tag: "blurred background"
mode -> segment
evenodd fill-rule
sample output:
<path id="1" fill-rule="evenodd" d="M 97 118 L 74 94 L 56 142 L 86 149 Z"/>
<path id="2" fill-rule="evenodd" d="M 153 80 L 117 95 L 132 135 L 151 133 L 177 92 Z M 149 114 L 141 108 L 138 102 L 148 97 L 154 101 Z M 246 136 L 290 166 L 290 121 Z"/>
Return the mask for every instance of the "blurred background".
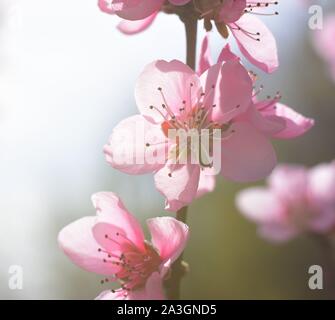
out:
<path id="1" fill-rule="evenodd" d="M 90 201 L 91 195 L 98 191 L 113 191 L 119 194 L 130 211 L 134 213 L 144 222 L 147 217 L 166 215 L 163 209 L 163 199 L 154 187 L 152 175 L 129 177 L 109 167 L 104 160 L 102 148 L 113 128 L 122 119 L 137 112 L 133 94 L 135 80 L 145 65 L 155 59 L 184 59 L 185 49 L 183 27 L 176 17 L 161 14 L 150 29 L 136 36 L 127 37 L 116 31 L 117 18 L 100 13 L 95 0 L 0 0 L 0 250 L 0 299 L 92 299 L 108 287 L 100 284 L 101 277 L 86 272 L 74 266 L 57 246 L 57 234 L 62 227 L 83 216 L 95 214 Z M 259 238 L 256 233 L 256 226 L 243 218 L 235 208 L 234 195 L 240 188 L 248 187 L 219 179 L 216 191 L 191 204 L 188 220 L 192 233 L 185 256 L 191 267 L 190 272 L 183 281 L 182 298 L 195 299 L 323 299 L 329 297 L 327 290 L 311 291 L 308 287 L 308 266 L 322 263 L 322 254 L 317 244 L 307 238 L 300 238 L 283 245 L 274 246 Z M 294 140 L 275 142 L 279 161 L 310 165 L 332 160 L 334 156 L 335 86 L 327 75 L 327 67 L 316 54 L 311 43 L 312 32 L 308 27 L 308 7 L 302 5 L 302 1 L 282 0 L 278 10 L 279 16 L 263 18 L 277 38 L 281 67 L 272 75 L 266 75 L 249 66 L 260 75 L 266 94 L 275 94 L 279 89 L 283 96 L 282 101 L 305 115 L 316 119 L 316 127 L 305 136 Z M 10 290 L 8 284 L 10 265 L 18 265 L 23 267 L 23 290 Z M 213 33 L 211 42 L 214 56 L 218 54 L 225 42 Z M 324 13 L 335 11 L 335 5 L 323 1 Z M 205 33 L 200 27 L 199 42 Z"/>

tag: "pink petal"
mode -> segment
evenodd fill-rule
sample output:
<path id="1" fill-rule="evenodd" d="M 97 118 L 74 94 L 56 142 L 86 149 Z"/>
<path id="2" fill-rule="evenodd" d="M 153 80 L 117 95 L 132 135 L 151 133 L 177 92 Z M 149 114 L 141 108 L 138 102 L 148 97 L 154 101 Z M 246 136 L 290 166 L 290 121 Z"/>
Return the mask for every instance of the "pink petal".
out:
<path id="1" fill-rule="evenodd" d="M 183 251 L 186 245 L 188 239 L 189 233 L 189 229 L 187 225 L 171 217 L 158 217 L 147 220 L 147 223 L 152 237 L 151 241 L 153 245 L 158 251 L 163 263 L 169 260 L 172 264 L 176 260 Z"/>
<path id="2" fill-rule="evenodd" d="M 322 30 L 315 30 L 313 33 L 314 44 L 320 56 L 324 58 L 328 62 L 335 62 L 335 47 L 334 43 L 335 33 L 335 14 L 330 14 L 325 17 Z"/>
<path id="3" fill-rule="evenodd" d="M 222 142 L 222 175 L 235 181 L 242 182 L 254 181 L 262 179 L 270 174 L 276 163 L 276 156 L 273 147 L 267 138 L 249 124 L 241 122 L 232 124 L 233 133 L 230 138 L 228 138 Z"/>
<path id="4" fill-rule="evenodd" d="M 175 211 L 188 204 L 196 197 L 198 187 L 200 172 L 200 166 L 198 165 L 187 164 L 183 165 L 170 164 L 168 163 L 161 169 L 154 176 L 156 188 L 166 197 L 168 205 L 166 209 L 170 211 Z M 170 202 L 173 206 L 169 207 Z M 173 201 L 178 201 L 177 203 Z"/>
<path id="5" fill-rule="evenodd" d="M 104 151 L 107 161 L 112 167 L 129 174 L 142 174 L 156 171 L 164 166 L 167 153 L 168 144 L 166 143 L 167 139 L 162 131 L 161 126 L 153 124 L 140 115 L 135 115 L 122 121 L 115 127 L 107 145 L 104 146 Z"/>
<path id="6" fill-rule="evenodd" d="M 283 214 L 285 209 L 282 203 L 278 197 L 273 193 L 269 190 L 264 188 L 259 188 L 253 187 L 239 192 L 236 198 L 236 203 L 238 208 L 246 217 L 255 222 L 263 224 L 266 223 L 280 223 L 282 218 L 284 220 Z"/>
<path id="7" fill-rule="evenodd" d="M 278 165 L 272 173 L 268 179 L 268 183 L 271 189 L 284 201 L 294 201 L 302 199 L 305 197 L 307 184 L 307 171 L 304 166 L 296 165 Z"/>
<path id="8" fill-rule="evenodd" d="M 239 47 L 244 56 L 252 63 L 264 71 L 270 73 L 277 69 L 279 64 L 278 61 L 276 41 L 272 34 L 262 21 L 250 14 L 244 14 L 236 23 L 228 24 L 233 34 L 237 41 Z M 247 35 L 246 32 L 254 34 L 260 33 L 259 35 L 253 36 Z"/>
<path id="9" fill-rule="evenodd" d="M 104 12 L 108 14 L 115 14 L 116 12 L 126 8 L 130 8 L 138 5 L 141 0 L 132 0 L 128 1 L 124 0 L 98 0 L 98 6 L 102 12 Z"/>
<path id="10" fill-rule="evenodd" d="M 198 74 L 200 75 L 210 68 L 211 67 L 213 63 L 212 62 L 209 45 L 209 33 L 206 33 L 205 37 L 203 39 L 201 47 L 199 63 L 198 70 Z"/>
<path id="11" fill-rule="evenodd" d="M 169 0 L 170 3 L 176 5 L 180 5 L 178 6 L 184 5 L 192 0 Z"/>
<path id="12" fill-rule="evenodd" d="M 223 5 L 222 5 L 218 20 L 227 23 L 231 23 L 236 21 L 241 17 L 244 12 L 246 8 L 246 0 L 225 0 Z"/>
<path id="13" fill-rule="evenodd" d="M 226 44 L 226 45 L 222 50 L 219 56 L 218 61 L 219 62 L 224 62 L 232 60 L 239 60 L 239 57 L 232 52 L 229 44 Z"/>
<path id="14" fill-rule="evenodd" d="M 212 95 L 213 97 L 207 101 L 208 106 L 216 105 L 212 110 L 211 117 L 213 122 L 225 123 L 245 111 L 252 101 L 253 84 L 247 71 L 239 62 L 237 59 L 225 62 L 223 65 L 220 63 L 216 64 L 206 71 L 201 77 L 202 82 L 206 93 L 213 91 L 212 87 L 215 86 L 216 88 Z"/>
<path id="15" fill-rule="evenodd" d="M 324 207 L 319 213 L 319 214 L 312 218 L 309 222 L 310 229 L 315 232 L 324 233 L 326 233 L 333 230 L 335 226 L 335 213 L 334 204 L 332 207 L 328 207 L 328 208 Z"/>
<path id="16" fill-rule="evenodd" d="M 200 176 L 197 193 L 197 198 L 201 197 L 206 194 L 210 192 L 214 191 L 216 183 L 216 176 L 212 169 L 207 168 L 205 169 L 200 171 Z"/>
<path id="17" fill-rule="evenodd" d="M 145 295 L 142 296 L 142 299 L 147 300 L 166 300 L 165 296 L 163 286 L 162 276 L 157 272 L 155 272 L 151 274 L 151 275 L 147 280 L 145 287 Z M 136 300 L 140 300 L 139 297 L 134 297 Z M 136 293 L 136 292 L 137 291 L 133 292 Z"/>
<path id="18" fill-rule="evenodd" d="M 94 237 L 100 248 L 105 249 L 108 253 L 118 255 L 123 252 L 129 249 L 130 246 L 137 247 L 137 243 L 133 244 L 131 240 L 127 236 L 126 232 L 122 229 L 114 225 L 107 223 L 100 223 L 95 224 L 92 230 Z M 143 243 L 139 248 L 139 250 L 143 250 Z M 106 256 L 103 257 L 106 258 Z"/>
<path id="19" fill-rule="evenodd" d="M 96 208 L 97 214 L 99 218 L 99 222 L 103 223 L 104 222 L 112 225 L 117 228 L 121 229 L 128 239 L 129 239 L 140 249 L 144 249 L 144 237 L 143 232 L 141 226 L 134 216 L 130 214 L 124 206 L 122 202 L 114 193 L 110 192 L 101 192 L 93 195 L 92 200 L 94 207 Z M 103 237 L 105 234 L 103 232 Z"/>
<path id="20" fill-rule="evenodd" d="M 298 137 L 304 134 L 314 126 L 314 120 L 310 118 L 307 118 L 285 105 L 278 103 L 269 111 L 264 112 L 265 115 L 278 117 L 282 119 L 286 122 L 285 129 L 274 135 L 275 138 L 285 139 L 289 139 L 293 138 Z"/>
<path id="21" fill-rule="evenodd" d="M 278 224 L 266 224 L 259 227 L 258 232 L 262 237 L 266 239 L 276 243 L 280 243 L 288 241 L 295 237 L 298 233 L 298 230 L 297 230 L 291 226 L 287 226 Z"/>
<path id="22" fill-rule="evenodd" d="M 150 16 L 156 12 L 159 11 L 164 1 L 165 0 L 141 0 L 138 5 L 129 7 L 126 7 L 122 10 L 117 11 L 116 14 L 122 18 L 128 20 L 141 20 L 145 18 Z"/>
<path id="23" fill-rule="evenodd" d="M 223 64 L 221 71 L 220 92 L 220 108 L 214 108 L 215 112 L 216 110 L 221 113 L 220 117 L 221 123 L 226 122 L 230 120 L 238 114 L 242 113 L 250 104 L 252 100 L 253 85 L 249 75 L 246 69 L 240 64 L 239 60 L 230 60 Z M 217 113 L 215 117 L 217 119 L 218 115 Z"/>
<path id="24" fill-rule="evenodd" d="M 114 292 L 110 290 L 105 291 L 100 294 L 95 300 L 164 300 L 165 298 L 161 276 L 158 272 L 154 272 L 148 279 L 144 288 L 140 288 L 136 290 L 130 291 L 130 292 L 125 290 L 119 289 Z"/>
<path id="25" fill-rule="evenodd" d="M 99 296 L 96 297 L 95 300 L 129 300 L 127 296 L 128 292 L 125 290 L 119 289 L 116 291 L 107 290 L 100 293 Z"/>
<path id="26" fill-rule="evenodd" d="M 220 88 L 218 84 L 220 84 L 222 63 L 221 62 L 213 65 L 203 73 L 201 74 L 200 78 L 202 86 L 204 89 L 206 105 L 209 106 L 214 106 L 212 105 L 220 106 Z"/>
<path id="27" fill-rule="evenodd" d="M 142 115 L 146 117 L 150 121 L 157 123 L 161 123 L 165 120 L 160 113 L 167 114 L 167 110 L 162 106 L 165 105 L 177 116 L 181 113 L 180 108 L 184 106 L 189 109 L 193 107 L 197 101 L 200 93 L 200 81 L 196 73 L 190 68 L 182 62 L 175 60 L 168 62 L 162 60 L 158 60 L 148 65 L 140 76 L 136 84 L 135 91 L 135 96 L 138 107 Z"/>
<path id="28" fill-rule="evenodd" d="M 90 272 L 105 275 L 112 275 L 119 269 L 117 267 L 103 262 L 103 257 L 100 252 L 98 252 L 99 245 L 95 240 L 93 236 L 92 229 L 96 222 L 96 217 L 84 217 L 68 225 L 61 230 L 58 236 L 58 241 L 59 245 L 66 255 L 78 266 Z"/>
<path id="29" fill-rule="evenodd" d="M 127 35 L 131 35 L 139 33 L 145 30 L 152 24 L 156 17 L 158 13 L 159 12 L 154 12 L 154 13 L 144 19 L 132 21 L 133 20 L 123 20 L 119 23 L 117 27 L 119 31 Z"/>
<path id="30" fill-rule="evenodd" d="M 279 133 L 286 129 L 286 123 L 285 119 L 282 118 L 274 115 L 265 114 L 257 110 L 257 104 L 256 106 L 252 105 L 245 114 L 242 115 L 241 119 L 245 119 L 253 125 L 259 130 L 263 133 L 267 135 L 272 137 L 277 135 Z"/>
<path id="31" fill-rule="evenodd" d="M 335 208 L 335 162 L 328 164 L 320 164 L 309 171 L 308 176 L 308 191 L 311 199 L 317 208 L 321 209 L 325 209 L 329 212 L 329 208 Z"/>

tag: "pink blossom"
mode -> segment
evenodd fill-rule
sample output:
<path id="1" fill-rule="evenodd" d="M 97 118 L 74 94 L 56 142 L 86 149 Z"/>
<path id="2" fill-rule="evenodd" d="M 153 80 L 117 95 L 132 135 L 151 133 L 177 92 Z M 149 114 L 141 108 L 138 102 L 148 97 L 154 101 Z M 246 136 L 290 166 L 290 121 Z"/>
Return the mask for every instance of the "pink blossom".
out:
<path id="1" fill-rule="evenodd" d="M 142 31 L 149 27 L 154 20 L 157 14 L 165 2 L 165 0 L 98 0 L 98 5 L 101 11 L 110 14 L 115 14 L 124 19 L 118 26 L 118 29 L 122 32 L 129 35 L 137 33 Z M 191 1 L 192 0 L 168 0 L 172 5 L 181 6 Z"/>
<path id="2" fill-rule="evenodd" d="M 207 31 L 212 30 L 212 20 L 217 29 L 224 38 L 228 38 L 230 32 L 236 40 L 239 47 L 244 56 L 252 63 L 264 71 L 270 73 L 277 69 L 278 65 L 277 47 L 276 42 L 272 34 L 262 21 L 258 19 L 255 15 L 264 13 L 264 9 L 267 16 L 279 14 L 275 11 L 268 11 L 278 3 L 265 0 L 256 1 L 246 0 L 193 0 L 193 5 L 188 8 L 191 14 L 197 14 L 200 19 L 204 19 L 205 27 Z M 99 7 L 104 12 L 117 15 L 124 19 L 118 26 L 119 31 L 129 35 L 137 33 L 142 31 L 149 27 L 153 22 L 165 1 L 161 0 L 99 0 Z M 172 5 L 183 6 L 191 0 L 169 1 Z"/>
<path id="3" fill-rule="evenodd" d="M 335 14 L 326 17 L 324 23 L 323 30 L 317 30 L 313 32 L 314 36 L 314 44 L 316 49 L 319 54 L 325 61 L 328 65 L 329 71 L 332 78 L 335 82 L 335 41 L 334 43 L 335 35 Z"/>
<path id="4" fill-rule="evenodd" d="M 237 20 L 241 17 L 245 11 L 247 4 L 247 0 L 227 0 L 223 1 L 217 0 L 194 0 L 194 5 L 196 10 L 201 14 L 201 18 L 203 18 L 207 21 L 204 23 L 208 23 L 213 19 L 217 24 L 222 22 L 227 23 L 238 21 Z M 217 27 L 220 29 L 220 26 Z"/>
<path id="5" fill-rule="evenodd" d="M 105 291 L 96 299 L 164 299 L 162 282 L 170 266 L 183 251 L 188 238 L 188 227 L 184 224 L 171 217 L 160 217 L 146 220 L 151 234 L 151 243 L 145 241 L 142 229 L 139 223 L 127 210 L 119 198 L 114 193 L 102 192 L 93 195 L 92 199 L 97 215 L 80 219 L 63 228 L 59 234 L 58 241 L 60 246 L 68 257 L 81 268 L 105 276 L 107 281 L 120 281 L 122 285 L 118 290 Z"/>
<path id="6" fill-rule="evenodd" d="M 237 206 L 246 217 L 258 224 L 258 228 L 260 235 L 269 240 L 281 242 L 289 240 L 301 233 L 313 233 L 322 234 L 327 233 L 332 230 L 335 226 L 335 162 L 328 164 L 321 164 L 311 169 L 296 165 L 281 165 L 276 168 L 268 179 L 268 185 L 266 188 L 258 187 L 247 189 L 239 193 L 237 197 Z"/>
<path id="7" fill-rule="evenodd" d="M 141 115 L 135 115 L 120 122 L 113 131 L 108 144 L 104 149 L 107 161 L 115 168 L 129 174 L 137 174 L 154 173 L 155 184 L 157 188 L 166 198 L 166 210 L 176 211 L 193 201 L 192 200 L 214 188 L 214 178 L 211 166 L 200 162 L 192 163 L 187 159 L 186 163 L 172 162 L 171 155 L 176 155 L 198 153 L 203 152 L 201 143 L 195 151 L 187 144 L 183 150 L 179 142 L 169 138 L 167 132 L 172 129 L 191 131 L 196 130 L 201 142 L 201 133 L 203 129 L 221 129 L 221 135 L 218 141 L 223 152 L 219 154 L 220 161 L 220 173 L 231 180 L 243 182 L 259 180 L 267 176 L 272 170 L 276 163 L 276 156 L 267 134 L 262 132 L 251 123 L 248 117 L 242 117 L 253 104 L 253 83 L 248 73 L 240 63 L 238 58 L 224 62 L 220 62 L 212 66 L 200 76 L 183 63 L 175 60 L 168 62 L 160 60 L 148 65 L 138 79 L 135 90 L 135 97 Z M 143 129 L 146 137 L 145 141 L 137 143 L 138 134 L 137 130 L 140 125 Z M 144 161 L 139 164 L 136 160 L 135 155 L 144 155 Z M 155 161 L 158 154 L 164 156 L 162 161 Z M 123 161 L 125 154 L 130 161 Z"/>
<path id="8" fill-rule="evenodd" d="M 279 102 L 281 98 L 278 92 L 273 98 L 268 98 L 265 100 L 258 100 L 257 94 L 263 90 L 262 86 L 259 90 L 254 92 L 253 103 L 253 107 L 248 108 L 247 112 L 243 113 L 240 117 L 245 119 L 252 124 L 259 130 L 270 137 L 280 139 L 289 139 L 298 137 L 304 134 L 314 126 L 314 120 L 306 117 L 296 112 L 291 108 Z M 204 38 L 202 43 L 198 69 L 200 74 L 204 72 L 213 64 L 209 47 L 209 33 Z M 226 45 L 222 50 L 217 61 L 222 62 L 233 60 L 238 58 L 230 49 L 230 45 Z M 250 72 L 250 76 L 255 86 L 256 79 L 254 74 Z"/>
<path id="9" fill-rule="evenodd" d="M 210 31 L 212 28 L 211 20 L 213 20 L 217 29 L 224 38 L 228 38 L 230 31 L 236 40 L 239 47 L 243 55 L 252 63 L 264 71 L 270 73 L 277 69 L 278 65 L 278 59 L 276 42 L 273 35 L 263 22 L 256 17 L 257 14 L 275 15 L 279 14 L 276 11 L 268 12 L 269 9 L 278 2 L 260 1 L 237 0 L 221 1 L 215 1 L 197 0 L 202 17 L 204 18 L 206 31 Z M 212 2 L 219 3 L 212 9 L 209 7 Z"/>

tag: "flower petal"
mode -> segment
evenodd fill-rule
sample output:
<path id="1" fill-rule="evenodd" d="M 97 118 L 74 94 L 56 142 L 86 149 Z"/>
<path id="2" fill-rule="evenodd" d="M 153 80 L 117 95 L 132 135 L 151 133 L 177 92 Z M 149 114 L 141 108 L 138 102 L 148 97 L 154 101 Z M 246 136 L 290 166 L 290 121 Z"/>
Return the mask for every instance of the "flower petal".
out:
<path id="1" fill-rule="evenodd" d="M 275 243 L 280 243 L 288 241 L 295 237 L 299 232 L 292 226 L 276 224 L 266 224 L 259 227 L 258 232 L 260 236 Z"/>
<path id="2" fill-rule="evenodd" d="M 206 194 L 210 192 L 214 191 L 216 183 L 216 176 L 212 169 L 207 168 L 205 169 L 200 171 L 200 175 L 197 193 L 197 198 L 201 197 Z"/>
<path id="3" fill-rule="evenodd" d="M 184 5 L 192 0 L 169 0 L 170 3 L 174 5 L 180 5 L 178 6 Z"/>
<path id="4" fill-rule="evenodd" d="M 232 52 L 229 44 L 226 44 L 226 45 L 222 50 L 219 56 L 218 61 L 219 62 L 224 62 L 232 60 L 237 60 L 240 58 Z"/>
<path id="5" fill-rule="evenodd" d="M 147 17 L 160 10 L 161 7 L 164 1 L 165 0 L 141 0 L 136 6 L 126 7 L 121 10 L 119 10 L 115 13 L 122 18 L 128 20 L 141 20 Z"/>
<path id="6" fill-rule="evenodd" d="M 279 197 L 285 201 L 295 202 L 296 200 L 305 199 L 306 190 L 308 183 L 308 172 L 304 166 L 298 165 L 290 165 L 282 164 L 277 166 L 268 179 L 268 183 L 270 187 Z"/>
<path id="7" fill-rule="evenodd" d="M 152 238 L 151 241 L 154 247 L 158 250 L 159 254 L 163 261 L 163 264 L 170 259 L 172 264 L 179 256 L 183 251 L 186 245 L 188 239 L 189 233 L 189 229 L 187 225 L 171 217 L 158 217 L 156 218 L 148 219 L 147 222 Z"/>
<path id="8" fill-rule="evenodd" d="M 276 194 L 267 189 L 263 188 L 258 188 L 250 188 L 239 192 L 236 198 L 236 204 L 241 213 L 254 222 L 259 223 L 276 223 L 280 222 L 282 214 L 284 213 L 284 207 L 280 200 L 276 195 Z"/>
<path id="9" fill-rule="evenodd" d="M 132 247 L 137 247 L 137 244 L 132 245 L 132 241 L 128 239 L 126 232 L 122 229 L 116 226 L 109 223 L 104 223 L 100 222 L 95 224 L 92 230 L 95 239 L 101 249 L 102 249 L 109 253 L 102 257 L 107 259 L 108 254 L 113 254 L 117 256 L 123 252 L 127 251 L 131 245 Z M 139 250 L 143 249 L 143 246 L 140 246 Z"/>
<path id="10" fill-rule="evenodd" d="M 131 8 L 137 6 L 141 0 L 128 0 L 130 1 L 122 0 L 98 0 L 98 6 L 102 12 L 104 12 L 108 14 L 116 14 L 116 12 L 127 8 Z"/>
<path id="11" fill-rule="evenodd" d="M 221 163 L 223 176 L 238 182 L 244 182 L 260 180 L 270 174 L 276 163 L 276 156 L 273 147 L 267 138 L 248 123 L 240 122 L 232 124 L 232 136 L 222 141 L 222 154 Z"/>
<path id="12" fill-rule="evenodd" d="M 218 20 L 226 23 L 230 23 L 234 22 L 240 18 L 244 12 L 246 8 L 246 0 L 226 0 L 222 6 L 219 15 Z"/>
<path id="13" fill-rule="evenodd" d="M 124 233 L 128 239 L 129 239 L 140 249 L 144 249 L 144 237 L 143 232 L 141 226 L 134 216 L 130 214 L 124 206 L 121 200 L 114 193 L 110 192 L 101 192 L 93 195 L 92 200 L 93 204 L 97 211 L 98 218 L 101 223 L 105 222 L 112 225 L 117 228 L 121 229 Z M 103 232 L 103 237 L 105 234 Z"/>
<path id="14" fill-rule="evenodd" d="M 236 23 L 228 24 L 233 34 L 237 41 L 239 47 L 244 56 L 252 63 L 264 71 L 270 73 L 276 70 L 279 64 L 278 59 L 276 42 L 274 37 L 270 31 L 261 20 L 249 14 L 244 14 Z"/>
<path id="15" fill-rule="evenodd" d="M 131 35 L 139 33 L 145 30 L 152 24 L 156 17 L 158 13 L 159 12 L 155 12 L 144 19 L 132 21 L 134 20 L 123 20 L 119 23 L 117 27 L 119 31 L 127 35 Z"/>
<path id="16" fill-rule="evenodd" d="M 195 165 L 189 164 L 181 165 L 171 164 L 167 163 L 164 167 L 157 172 L 154 177 L 155 181 L 156 188 L 166 197 L 168 205 L 166 209 L 172 211 L 179 210 L 180 208 L 192 202 L 192 201 L 196 196 L 198 187 L 200 172 L 200 165 Z M 174 204 L 169 208 L 169 203 Z M 177 203 L 181 207 L 176 207 Z M 179 201 L 175 204 L 174 201 Z"/>
<path id="17" fill-rule="evenodd" d="M 210 68 L 201 76 L 201 80 L 205 89 L 205 93 L 212 96 L 206 99 L 206 106 L 212 108 L 211 116 L 211 120 L 215 122 L 222 123 L 227 122 L 238 115 L 244 112 L 250 104 L 252 99 L 253 84 L 247 71 L 240 63 L 238 58 L 224 63 L 217 63 Z"/>
<path id="18" fill-rule="evenodd" d="M 96 222 L 96 217 L 84 217 L 68 225 L 61 230 L 58 236 L 58 241 L 59 245 L 64 252 L 75 264 L 89 272 L 105 275 L 113 275 L 118 269 L 118 267 L 104 263 L 103 258 L 100 252 L 98 252 L 99 245 L 93 237 L 92 229 Z"/>
<path id="19" fill-rule="evenodd" d="M 203 39 L 201 47 L 199 62 L 198 70 L 198 74 L 200 75 L 210 68 L 213 65 L 212 60 L 210 52 L 209 43 L 209 33 L 206 33 L 205 37 Z"/>
<path id="20" fill-rule="evenodd" d="M 267 135 L 273 137 L 282 132 L 286 129 L 286 123 L 285 119 L 282 118 L 274 115 L 266 114 L 262 113 L 257 110 L 257 106 L 251 106 L 248 110 L 241 118 L 243 119 L 244 118 L 257 128 L 258 130 Z"/>
<path id="21" fill-rule="evenodd" d="M 314 126 L 314 120 L 310 118 L 307 118 L 285 105 L 277 103 L 274 108 L 270 108 L 269 111 L 265 111 L 263 114 L 267 116 L 277 117 L 283 119 L 285 122 L 285 128 L 276 134 L 274 134 L 274 138 L 285 139 L 289 139 L 293 138 L 298 137 L 304 134 Z"/>
<path id="22" fill-rule="evenodd" d="M 335 162 L 328 164 L 320 164 L 309 171 L 308 176 L 308 191 L 313 202 L 318 208 L 330 210 L 330 208 L 335 208 Z"/>
<path id="23" fill-rule="evenodd" d="M 135 115 L 122 121 L 115 127 L 107 145 L 104 146 L 104 151 L 107 161 L 112 167 L 129 174 L 143 174 L 156 171 L 164 166 L 167 153 L 168 144 L 164 142 L 168 141 L 167 140 L 161 128 L 161 126 L 152 124 L 140 115 Z"/>
<path id="24" fill-rule="evenodd" d="M 96 297 L 95 300 L 128 300 L 127 297 L 127 292 L 126 290 L 118 289 L 117 291 L 107 290 L 104 291 L 99 294 L 100 295 Z"/>
<path id="25" fill-rule="evenodd" d="M 148 279 L 144 288 L 136 289 L 138 290 L 128 291 L 121 289 L 115 291 L 107 290 L 102 292 L 99 296 L 94 299 L 97 300 L 164 300 L 165 298 L 161 276 L 158 272 L 154 272 Z"/>
<path id="26" fill-rule="evenodd" d="M 135 91 L 136 102 L 141 114 L 154 123 L 161 123 L 165 121 L 162 115 L 166 116 L 169 110 L 176 116 L 180 115 L 182 107 L 189 108 L 193 108 L 199 97 L 201 88 L 199 79 L 197 75 L 193 70 L 183 63 L 177 60 L 169 62 L 158 60 L 148 65 L 141 74 L 136 84 Z"/>

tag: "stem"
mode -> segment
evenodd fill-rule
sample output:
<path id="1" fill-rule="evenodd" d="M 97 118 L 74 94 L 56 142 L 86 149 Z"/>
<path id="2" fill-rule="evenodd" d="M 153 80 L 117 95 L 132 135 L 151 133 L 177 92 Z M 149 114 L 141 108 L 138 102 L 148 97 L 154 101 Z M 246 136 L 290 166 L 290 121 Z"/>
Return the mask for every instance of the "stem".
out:
<path id="1" fill-rule="evenodd" d="M 171 276 L 166 282 L 167 295 L 169 300 L 179 300 L 180 298 L 180 290 L 181 280 L 185 273 L 185 268 L 182 263 L 183 259 L 183 252 L 174 263 L 171 269 Z M 178 211 L 176 215 L 176 219 L 185 223 L 186 221 L 187 215 L 187 211 L 188 207 L 183 207 Z"/>
<path id="2" fill-rule="evenodd" d="M 183 22 L 185 27 L 186 39 L 186 62 L 189 67 L 195 70 L 196 60 L 196 51 L 197 29 L 197 25 L 198 19 L 191 13 L 187 12 L 183 15 L 180 15 L 180 17 Z M 171 271 L 171 275 L 166 283 L 168 299 L 173 300 L 180 300 L 180 292 L 181 280 L 185 273 L 185 267 L 183 264 L 183 252 L 172 266 Z M 187 206 L 180 209 L 176 214 L 176 219 L 184 223 L 186 222 L 187 218 L 187 212 L 188 208 Z"/>
<path id="3" fill-rule="evenodd" d="M 195 70 L 196 60 L 196 52 L 197 30 L 197 18 L 191 15 L 185 17 L 181 17 L 185 27 L 186 37 L 186 62 L 188 66 L 194 70 Z"/>

